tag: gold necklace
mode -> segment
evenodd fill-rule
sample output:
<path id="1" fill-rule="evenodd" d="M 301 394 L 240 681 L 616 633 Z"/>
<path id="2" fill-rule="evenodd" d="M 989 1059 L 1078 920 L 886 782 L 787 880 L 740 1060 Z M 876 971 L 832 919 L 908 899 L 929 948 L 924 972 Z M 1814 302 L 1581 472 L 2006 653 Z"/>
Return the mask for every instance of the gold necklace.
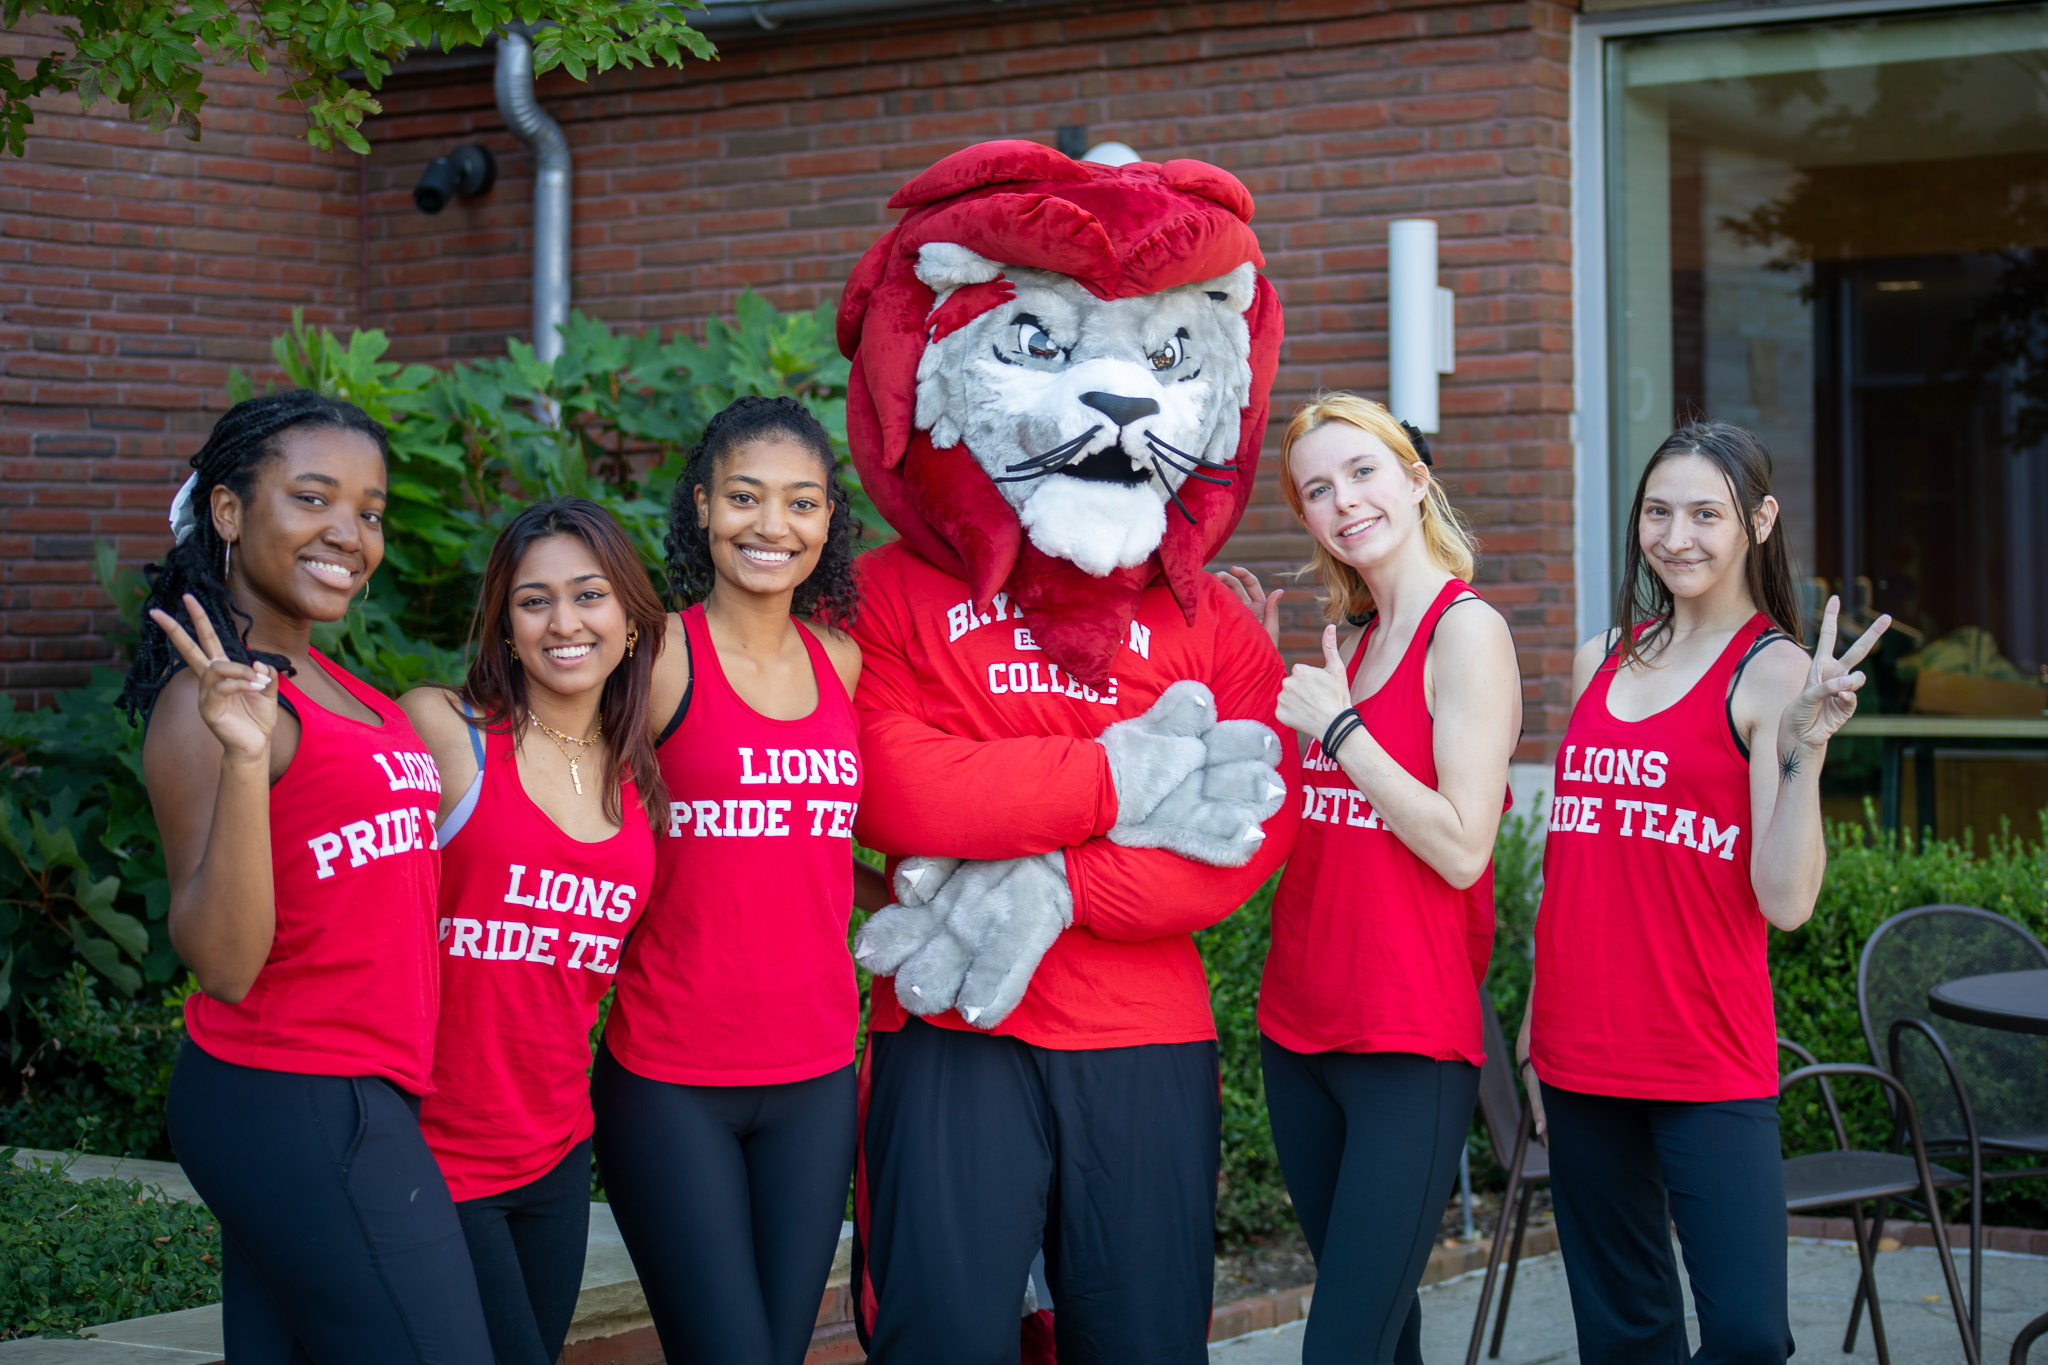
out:
<path id="1" fill-rule="evenodd" d="M 600 715 L 589 738 L 579 738 L 556 729 L 541 721 L 538 716 L 530 714 L 531 723 L 550 739 L 568 762 L 576 794 L 582 794 L 579 766 L 581 760 L 587 753 L 572 754 L 565 745 L 573 744 L 586 751 L 602 737 L 602 719 Z"/>

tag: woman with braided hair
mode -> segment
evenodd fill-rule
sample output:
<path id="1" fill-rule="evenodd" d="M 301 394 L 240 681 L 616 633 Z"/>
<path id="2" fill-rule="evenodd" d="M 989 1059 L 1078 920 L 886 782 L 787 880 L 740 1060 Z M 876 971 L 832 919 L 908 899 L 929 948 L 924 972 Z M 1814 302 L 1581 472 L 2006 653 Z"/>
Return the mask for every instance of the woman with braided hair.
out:
<path id="1" fill-rule="evenodd" d="M 745 397 L 714 416 L 673 492 L 667 541 L 671 587 L 689 605 L 670 619 L 653 678 L 659 766 L 670 800 L 656 840 L 654 891 L 625 954 L 593 1079 L 596 1157 L 667 1358 L 678 1365 L 797 1365 L 805 1356 L 836 1245 L 853 1163 L 855 1127 L 854 1047 L 860 1006 L 846 936 L 855 887 L 851 829 L 862 780 L 851 696 L 861 667 L 858 647 L 840 630 L 857 610 L 849 506 L 824 429 L 795 399 Z"/>
<path id="2" fill-rule="evenodd" d="M 312 623 L 341 619 L 382 558 L 387 449 L 385 431 L 357 408 L 302 390 L 238 402 L 215 424 L 171 510 L 176 544 L 152 573 L 148 618 L 122 700 L 147 719 L 143 772 L 165 849 L 171 942 L 200 982 L 185 1008 L 188 1037 L 171 1080 L 167 1120 L 178 1159 L 223 1228 L 226 1352 L 239 1365 L 301 1360 L 489 1365 L 491 1347 L 461 1225 L 417 1122 L 419 1099 L 429 1091 L 438 990 L 434 956 L 439 782 L 432 759 L 398 706 L 312 649 Z"/>

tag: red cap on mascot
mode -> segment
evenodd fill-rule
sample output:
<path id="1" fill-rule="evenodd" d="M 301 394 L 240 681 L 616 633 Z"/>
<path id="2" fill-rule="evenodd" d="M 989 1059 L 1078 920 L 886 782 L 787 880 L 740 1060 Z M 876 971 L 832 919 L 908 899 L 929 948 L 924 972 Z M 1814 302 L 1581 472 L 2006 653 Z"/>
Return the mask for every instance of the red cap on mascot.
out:
<path id="1" fill-rule="evenodd" d="M 915 273 L 920 248 L 930 242 L 953 242 L 997 263 L 1061 273 L 1104 300 L 1133 297 L 1216 278 L 1245 263 L 1264 264 L 1249 223 L 1254 205 L 1244 186 L 1227 172 L 1194 159 L 1112 166 L 1073 160 L 1036 142 L 1001 141 L 974 146 L 941 160 L 890 199 L 906 215 L 858 263 L 843 296 L 836 325 L 840 349 L 853 362 L 847 409 L 849 443 L 864 488 L 888 521 L 925 559 L 966 579 L 980 604 L 1004 590 L 1034 617 L 1034 634 L 1056 661 L 1091 682 L 1105 676 L 1144 588 L 1162 575 L 1192 622 L 1203 566 L 1234 530 L 1251 495 L 1282 334 L 1281 311 L 1273 287 L 1261 276 L 1246 318 L 1250 338 L 1251 402 L 1242 411 L 1233 475 L 1227 486 L 1189 481 L 1179 492 L 1193 520 L 1174 514 L 1158 550 L 1145 563 L 1098 578 L 1028 543 L 1014 510 L 963 446 L 939 451 L 913 424 L 918 363 L 934 330 L 949 331 L 1009 297 L 1002 280 L 955 291 L 941 317 L 932 316 L 936 295 Z"/>

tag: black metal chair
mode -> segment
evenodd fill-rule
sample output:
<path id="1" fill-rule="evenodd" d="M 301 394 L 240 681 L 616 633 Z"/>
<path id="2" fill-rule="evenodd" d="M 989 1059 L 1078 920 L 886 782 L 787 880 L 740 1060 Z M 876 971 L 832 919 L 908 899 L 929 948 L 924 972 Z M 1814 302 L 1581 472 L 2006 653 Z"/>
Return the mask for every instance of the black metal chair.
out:
<path id="1" fill-rule="evenodd" d="M 1914 1194 L 1924 1201 L 1968 1365 L 1980 1365 L 1973 1323 L 1966 1308 L 1937 1201 L 1937 1189 L 1961 1187 L 1968 1182 L 1962 1176 L 1929 1163 L 1914 1097 L 1898 1078 L 1878 1067 L 1850 1063 L 1818 1064 L 1808 1051 L 1781 1037 L 1779 1046 L 1805 1063 L 1780 1079 L 1779 1095 L 1808 1080 L 1818 1080 L 1838 1150 L 1792 1157 L 1784 1162 L 1788 1213 L 1802 1213 L 1842 1207 L 1849 1208 L 1860 1267 L 1857 1303 L 1868 1302 L 1878 1365 L 1891 1365 L 1873 1275 L 1879 1234 L 1873 1223 L 1866 1224 L 1861 1205 Z M 1885 1086 L 1911 1147 L 1912 1155 L 1851 1149 L 1829 1077 L 1864 1077 Z"/>
<path id="2" fill-rule="evenodd" d="M 1917 1104 L 1929 1154 L 1969 1157 L 1969 1307 L 1973 1338 L 1982 1352 L 1982 1204 L 1985 1181 L 2048 1175 L 2048 1166 L 1985 1172 L 1984 1154 L 2048 1157 L 2048 1040 L 1944 1019 L 1936 1026 L 1928 1022 L 1927 991 L 1937 984 L 1968 976 L 2048 967 L 2048 947 L 2017 922 L 1978 907 L 1938 904 L 1907 909 L 1880 924 L 1864 947 L 1858 971 L 1858 1009 L 1872 1061 L 1901 1080 Z M 1852 1350 L 1864 1300 L 1860 1288 L 1844 1340 L 1844 1351 Z M 1881 1235 L 1887 1208 L 1881 1201 L 1874 1214 L 1875 1235 Z M 1895 1151 L 1902 1143 L 1897 1106 L 1893 1104 Z"/>
<path id="3" fill-rule="evenodd" d="M 1489 1357 L 1499 1358 L 1535 1185 L 1550 1180 L 1547 1147 L 1532 1142 L 1533 1111 L 1523 1103 L 1511 1045 L 1506 1039 L 1491 994 L 1482 988 L 1479 994 L 1486 1061 L 1481 1074 L 1479 1104 L 1497 1157 L 1510 1152 L 1506 1182 L 1465 1364 L 1476 1365 L 1511 1217 L 1512 1238 Z"/>

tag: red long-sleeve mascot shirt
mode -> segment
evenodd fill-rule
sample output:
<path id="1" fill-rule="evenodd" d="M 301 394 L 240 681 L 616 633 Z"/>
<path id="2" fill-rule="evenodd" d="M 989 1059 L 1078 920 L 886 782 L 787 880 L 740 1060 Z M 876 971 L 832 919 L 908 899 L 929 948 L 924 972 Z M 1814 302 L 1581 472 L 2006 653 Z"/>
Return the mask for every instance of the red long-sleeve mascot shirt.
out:
<path id="1" fill-rule="evenodd" d="M 1249 864 L 1231 869 L 1108 841 L 1118 807 L 1106 751 L 1094 740 L 1108 725 L 1142 715 L 1171 683 L 1191 678 L 1211 688 L 1220 718 L 1272 723 L 1283 667 L 1258 622 L 1203 569 L 1236 525 L 1251 495 L 1282 331 L 1278 297 L 1262 277 L 1250 195 L 1232 175 L 1195 160 L 1111 167 L 1075 161 L 1030 142 L 991 142 L 960 151 L 916 178 L 890 201 L 905 216 L 857 265 L 840 304 L 837 339 L 851 362 L 847 433 L 863 487 L 903 539 L 862 556 L 862 678 L 856 695 L 867 784 L 854 828 L 861 841 L 889 855 L 1001 860 L 1064 851 L 1074 919 L 1042 959 L 1020 1004 L 992 1031 L 1058 1050 L 1201 1041 L 1216 1037 L 1203 967 L 1188 935 L 1237 908 L 1287 857 L 1299 822 L 1295 737 L 1280 731 L 1286 796 Z M 982 318 L 1052 329 L 1034 354 L 1051 359 L 1073 336 L 1010 300 L 1051 274 L 1097 301 L 1137 300 L 1198 286 L 1177 333 L 1223 384 L 1241 363 L 1240 398 L 1194 441 L 1152 448 L 1185 468 L 1156 547 L 1139 562 L 1093 572 L 1042 548 L 959 431 L 939 392 L 919 396 L 933 366 L 965 366 L 968 356 L 933 349 Z M 1069 407 L 1069 428 L 1025 442 L 1009 471 L 1042 469 L 1044 443 L 1084 430 L 1108 411 Z M 1162 323 L 1148 364 L 1166 386 L 1199 365 L 1176 368 L 1182 342 Z M 887 978 L 875 981 L 871 1027 L 894 1031 L 907 1018 Z M 985 399 L 1027 427 L 1043 403 L 999 394 Z M 1243 355 L 1224 356 L 1210 327 L 1241 328 Z M 972 1027 L 950 1010 L 929 1021 L 959 1030 Z M 1187 390 L 1159 386 L 1153 412 Z M 935 422 L 916 414 L 927 398 L 941 410 Z M 1025 367 L 1000 373 L 1028 382 Z"/>
<path id="2" fill-rule="evenodd" d="M 1241 868 L 1212 868 L 1170 852 L 1119 847 L 1104 837 L 1118 813 L 1105 750 L 1093 739 L 1110 723 L 1142 714 L 1174 681 L 1197 678 L 1213 689 L 1220 719 L 1250 718 L 1271 724 L 1284 669 L 1260 625 L 1221 586 L 1206 578 L 1193 625 L 1163 584 L 1146 589 L 1104 686 L 1086 687 L 1048 660 L 1032 639 L 1030 620 L 1001 595 L 977 610 L 966 582 L 935 567 L 899 541 L 863 556 L 863 610 L 854 632 L 864 652 L 857 702 L 868 783 L 854 827 L 861 842 L 896 857 L 917 853 L 998 860 L 1065 849 L 1075 920 L 1043 958 L 1021 1003 L 993 1032 L 1056 1050 L 1188 1042 L 1216 1037 L 1204 969 L 1188 934 L 1226 917 L 1277 869 L 1293 844 L 1301 803 L 1290 798 L 1267 823 L 1259 854 Z M 870 1025 L 884 1031 L 900 1028 L 906 1015 L 886 977 L 874 983 Z M 1292 736 L 1282 731 L 1283 778 L 1295 789 L 1300 777 Z M 964 1030 L 971 1026 L 950 1010 L 928 1022 Z"/>

